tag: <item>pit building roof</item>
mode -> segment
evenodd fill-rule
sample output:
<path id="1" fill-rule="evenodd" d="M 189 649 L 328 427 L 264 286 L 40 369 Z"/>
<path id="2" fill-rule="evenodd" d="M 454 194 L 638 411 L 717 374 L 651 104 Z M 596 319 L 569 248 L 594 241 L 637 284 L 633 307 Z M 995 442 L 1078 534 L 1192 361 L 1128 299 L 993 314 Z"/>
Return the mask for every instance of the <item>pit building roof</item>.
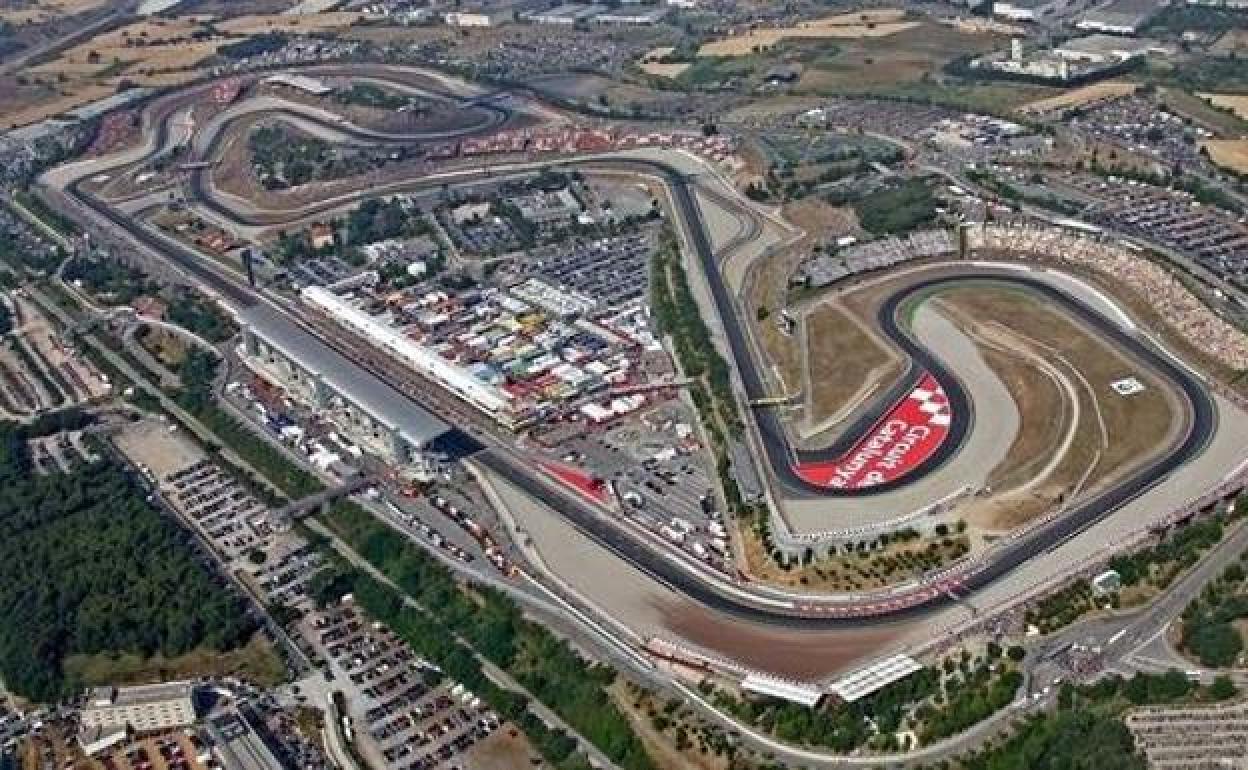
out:
<path id="1" fill-rule="evenodd" d="M 415 446 L 425 446 L 450 430 L 449 424 L 360 367 L 273 308 L 262 304 L 243 310 L 242 321 L 257 336 L 282 352 L 302 368 L 321 377 L 325 384 L 392 430 L 397 430 L 403 439 Z"/>

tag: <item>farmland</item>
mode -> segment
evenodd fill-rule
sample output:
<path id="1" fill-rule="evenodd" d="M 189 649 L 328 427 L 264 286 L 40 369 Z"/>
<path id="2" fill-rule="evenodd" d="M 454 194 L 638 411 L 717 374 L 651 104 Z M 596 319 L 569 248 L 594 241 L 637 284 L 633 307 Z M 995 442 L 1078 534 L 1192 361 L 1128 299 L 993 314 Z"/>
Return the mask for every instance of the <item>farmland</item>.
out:
<path id="1" fill-rule="evenodd" d="M 741 56 L 770 49 L 784 41 L 807 39 L 823 40 L 842 39 L 883 38 L 919 26 L 918 22 L 905 21 L 905 12 L 886 8 L 858 13 L 841 14 L 804 23 L 797 26 L 766 29 L 754 29 L 705 44 L 699 49 L 698 56 Z"/>

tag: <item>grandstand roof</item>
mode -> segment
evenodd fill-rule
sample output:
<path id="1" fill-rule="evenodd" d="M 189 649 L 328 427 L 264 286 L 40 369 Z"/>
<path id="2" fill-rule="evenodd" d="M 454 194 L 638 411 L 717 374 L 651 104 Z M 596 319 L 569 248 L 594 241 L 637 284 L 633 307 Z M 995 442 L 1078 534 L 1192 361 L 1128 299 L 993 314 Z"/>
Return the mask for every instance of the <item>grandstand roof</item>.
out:
<path id="1" fill-rule="evenodd" d="M 301 90 L 313 95 L 323 95 L 331 93 L 334 89 L 321 80 L 303 75 L 286 73 L 278 73 L 265 79 L 265 83 L 278 84 Z"/>
<path id="2" fill-rule="evenodd" d="M 387 427 L 398 432 L 403 439 L 416 446 L 424 446 L 450 430 L 450 426 L 439 418 L 342 355 L 271 307 L 262 304 L 243 310 L 242 321 L 253 333 L 282 352 L 302 368 L 321 377 L 325 384 Z"/>
<path id="3" fill-rule="evenodd" d="M 896 655 L 873 664 L 850 674 L 830 685 L 832 692 L 846 702 L 853 702 L 873 693 L 922 669 L 922 665 L 908 655 Z"/>
<path id="4" fill-rule="evenodd" d="M 301 298 L 380 347 L 397 355 L 405 362 L 418 368 L 421 373 L 431 377 L 481 408 L 497 414 L 508 406 L 508 399 L 502 391 L 475 378 L 471 373 L 418 344 L 399 330 L 379 321 L 371 315 L 323 287 L 314 286 L 302 289 Z"/>
<path id="5" fill-rule="evenodd" d="M 741 683 L 742 689 L 754 693 L 783 699 L 809 707 L 814 707 L 825 694 L 817 688 L 799 683 L 756 674 L 749 674 Z"/>

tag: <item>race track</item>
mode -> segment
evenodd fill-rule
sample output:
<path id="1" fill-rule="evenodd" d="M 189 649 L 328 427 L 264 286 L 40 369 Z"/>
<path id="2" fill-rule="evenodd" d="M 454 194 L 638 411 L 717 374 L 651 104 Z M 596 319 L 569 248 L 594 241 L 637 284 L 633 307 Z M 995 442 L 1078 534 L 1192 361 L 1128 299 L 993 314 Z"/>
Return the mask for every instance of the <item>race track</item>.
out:
<path id="1" fill-rule="evenodd" d="M 879 395 L 837 442 L 816 452 L 798 452 L 790 445 L 777 410 L 763 407 L 752 412 L 771 475 L 784 489 L 807 495 L 876 494 L 940 469 L 957 451 L 973 420 L 973 409 L 960 382 L 947 365 L 918 344 L 899 320 L 901 307 L 915 296 L 966 280 L 993 280 L 1038 294 L 1158 372 L 1183 398 L 1189 417 L 1182 436 L 1169 451 L 1127 474 L 1113 487 L 1081 501 L 1051 523 L 1000 545 L 991 554 L 910 589 L 869 597 L 813 598 L 801 601 L 771 599 L 695 569 L 616 526 L 583 501 L 541 479 L 521 457 L 458 432 L 449 439 L 465 451 L 475 452 L 483 465 L 543 499 L 558 498 L 557 512 L 584 534 L 675 591 L 716 610 L 760 622 L 803 628 L 830 628 L 848 623 L 883 622 L 931 610 L 955 596 L 965 597 L 1079 533 L 1159 483 L 1176 468 L 1199 455 L 1217 427 L 1216 407 L 1204 386 L 1189 371 L 1141 337 L 1130 334 L 1073 295 L 1023 273 L 966 264 L 954 275 L 915 281 L 894 293 L 881 305 L 875 321 L 881 332 L 911 360 L 908 371 L 885 393 Z M 826 461 L 841 455 L 927 373 L 944 388 L 952 416 L 947 438 L 910 475 L 865 489 L 839 490 L 812 484 L 796 474 L 795 463 Z M 621 170 L 663 179 L 722 321 L 726 344 L 748 401 L 768 396 L 734 298 L 722 280 L 690 181 L 677 167 L 659 160 L 600 156 L 547 162 L 542 166 Z M 80 188 L 85 175 L 66 184 L 64 190 L 74 206 L 82 207 L 136 241 L 170 259 L 238 308 L 271 302 L 236 276 L 211 265 L 190 249 L 158 237 Z M 205 170 L 191 172 L 189 198 L 219 215 L 246 224 L 246 218 L 216 198 Z M 433 190 L 449 181 L 447 176 L 413 180 L 386 192 Z M 209 154 L 217 151 L 230 121 L 221 121 L 217 135 L 199 137 Z M 408 137 L 359 132 L 356 141 L 411 142 Z M 350 136 L 356 129 L 336 121 L 324 129 Z M 160 122 L 155 147 L 162 147 L 169 125 Z M 470 180 L 484 176 L 486 172 L 469 170 L 455 178 Z M 282 108 L 296 112 L 300 120 L 320 120 L 294 108 Z M 374 190 L 362 190 L 358 200 L 378 193 Z"/>

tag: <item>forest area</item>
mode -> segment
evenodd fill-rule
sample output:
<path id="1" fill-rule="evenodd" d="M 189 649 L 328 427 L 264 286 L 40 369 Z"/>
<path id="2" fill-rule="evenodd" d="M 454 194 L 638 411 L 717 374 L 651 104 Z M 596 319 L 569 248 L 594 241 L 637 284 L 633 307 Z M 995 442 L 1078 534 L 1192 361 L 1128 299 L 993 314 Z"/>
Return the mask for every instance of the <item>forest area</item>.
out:
<path id="1" fill-rule="evenodd" d="M 0 617 L 0 673 L 11 690 L 35 701 L 50 701 L 72 693 L 83 685 L 67 673 L 63 663 L 69 656 L 119 652 L 172 657 L 200 648 L 221 651 L 244 645 L 255 629 L 241 604 L 199 560 L 187 534 L 145 500 L 145 493 L 119 462 L 108 457 L 92 464 L 82 463 L 69 474 L 38 475 L 32 472 L 26 441 L 32 436 L 56 432 L 63 425 L 26 426 L 2 425 L 0 431 L 0 537 Z"/>

